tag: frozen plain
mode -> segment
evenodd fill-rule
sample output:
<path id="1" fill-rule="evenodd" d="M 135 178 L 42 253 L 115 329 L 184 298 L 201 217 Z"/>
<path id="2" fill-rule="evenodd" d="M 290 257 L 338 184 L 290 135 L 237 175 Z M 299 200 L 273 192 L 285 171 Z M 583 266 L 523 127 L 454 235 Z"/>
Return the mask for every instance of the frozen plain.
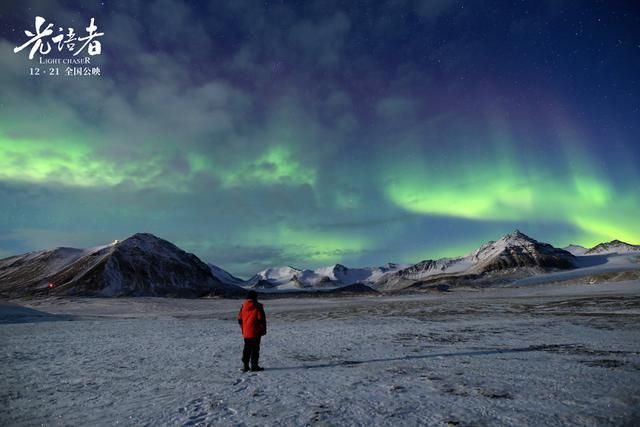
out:
<path id="1" fill-rule="evenodd" d="M 243 374 L 239 372 L 242 341 L 235 318 L 241 300 L 185 300 L 154 298 L 118 299 L 77 298 L 0 302 L 0 425 L 390 425 L 532 425 L 638 425 L 640 421 L 640 281 L 614 283 L 550 285 L 439 294 L 329 298 L 296 298 L 264 300 L 270 329 L 263 341 L 261 362 L 266 372 Z"/>

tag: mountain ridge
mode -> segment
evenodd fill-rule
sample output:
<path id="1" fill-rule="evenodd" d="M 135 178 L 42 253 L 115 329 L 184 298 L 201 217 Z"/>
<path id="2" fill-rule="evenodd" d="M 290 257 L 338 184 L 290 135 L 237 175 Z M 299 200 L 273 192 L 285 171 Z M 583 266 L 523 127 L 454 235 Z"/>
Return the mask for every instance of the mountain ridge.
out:
<path id="1" fill-rule="evenodd" d="M 447 282 L 454 283 L 481 283 L 484 278 L 497 278 L 504 280 L 547 271 L 577 268 L 575 256 L 587 257 L 600 254 L 640 252 L 640 246 L 616 240 L 601 243 L 589 249 L 576 245 L 570 245 L 561 249 L 532 238 L 517 229 L 494 241 L 488 241 L 466 255 L 457 257 L 424 260 L 414 264 L 389 263 L 376 267 L 351 268 L 339 263 L 313 269 L 303 269 L 287 266 L 266 268 L 245 281 L 211 263 L 206 264 L 195 255 L 184 251 L 172 243 L 148 233 L 137 233 L 121 241 L 85 249 L 62 247 L 28 253 L 0 259 L 0 295 L 39 295 L 142 296 L 179 296 L 194 297 L 211 295 L 238 296 L 250 289 L 266 292 L 289 292 L 330 291 L 348 287 L 354 290 L 375 289 L 379 291 L 393 291 Z M 55 288 L 47 289 L 50 282 Z"/>
<path id="2" fill-rule="evenodd" d="M 585 253 L 585 255 L 599 254 L 614 253 L 621 253 L 640 252 L 640 245 L 636 245 L 632 244 L 616 239 L 615 240 L 600 243 L 589 249 Z"/>
<path id="3" fill-rule="evenodd" d="M 390 291 L 408 288 L 424 282 L 434 282 L 448 278 L 458 281 L 465 276 L 470 281 L 491 274 L 500 274 L 504 276 L 527 270 L 538 272 L 551 269 L 568 269 L 576 267 L 575 257 L 571 253 L 554 247 L 547 243 L 540 242 L 526 235 L 517 229 L 497 240 L 487 242 L 465 256 L 422 261 L 398 272 L 384 277 L 377 285 L 375 289 Z"/>

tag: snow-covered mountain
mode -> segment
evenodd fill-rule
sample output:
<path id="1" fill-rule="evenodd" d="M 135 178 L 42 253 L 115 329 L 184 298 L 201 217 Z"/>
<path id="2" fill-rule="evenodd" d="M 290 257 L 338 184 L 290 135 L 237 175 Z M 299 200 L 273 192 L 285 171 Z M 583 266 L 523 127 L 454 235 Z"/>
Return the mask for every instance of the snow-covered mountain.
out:
<path id="1" fill-rule="evenodd" d="M 585 252 L 585 255 L 605 254 L 620 253 L 618 254 L 640 252 L 640 245 L 635 245 L 631 244 L 618 240 L 611 240 L 613 241 L 601 243 L 597 245 Z"/>
<path id="2" fill-rule="evenodd" d="M 243 292 L 240 288 L 221 282 L 212 275 L 209 267 L 194 255 L 186 252 L 169 242 L 147 233 L 139 233 L 121 241 L 115 241 L 111 244 L 89 249 L 58 248 L 53 250 L 36 252 L 0 260 L 0 293 L 11 295 L 30 295 L 48 293 L 55 295 L 133 296 L 165 296 L 196 297 L 208 295 L 239 294 Z M 53 285 L 53 289 L 48 289 L 49 284 Z"/>
<path id="3" fill-rule="evenodd" d="M 473 265 L 469 271 L 479 274 L 489 272 L 521 267 L 533 267 L 566 269 L 575 267 L 575 257 L 570 253 L 562 249 L 558 249 L 547 243 L 540 242 L 522 233 L 518 229 L 494 242 L 489 242 L 470 254 Z"/>
<path id="4" fill-rule="evenodd" d="M 284 291 L 319 290 L 335 289 L 357 284 L 363 284 L 369 286 L 375 284 L 380 278 L 386 274 L 397 271 L 407 266 L 389 263 L 383 266 L 368 268 L 349 268 L 341 264 L 336 264 L 311 270 L 307 269 L 303 270 L 288 266 L 271 268 L 259 272 L 245 283 L 245 287 L 261 290 Z"/>
<path id="5" fill-rule="evenodd" d="M 570 245 L 564 250 L 536 240 L 516 230 L 499 239 L 487 243 L 465 256 L 422 261 L 413 265 L 388 264 L 378 267 L 352 268 L 339 264 L 313 269 L 300 269 L 288 266 L 265 269 L 246 281 L 234 276 L 217 265 L 204 263 L 194 255 L 186 252 L 167 241 L 146 233 L 136 234 L 122 241 L 87 249 L 79 249 L 64 247 L 18 255 L 0 260 L 0 295 L 15 296 L 47 294 L 60 295 L 126 296 L 177 296 L 194 297 L 208 295 L 241 295 L 249 288 L 263 292 L 312 291 L 332 291 L 363 292 L 372 290 L 391 291 L 443 283 L 448 285 L 469 284 L 484 286 L 495 284 L 495 280 L 504 281 L 519 279 L 526 276 L 594 264 L 575 261 L 588 259 L 595 254 L 622 254 L 640 252 L 640 246 L 615 240 L 597 245 L 589 250 L 577 245 Z M 55 287 L 48 289 L 50 282 Z"/>
<path id="6" fill-rule="evenodd" d="M 49 278 L 87 253 L 81 249 L 62 247 L 58 247 L 50 250 L 38 251 L 10 257 L 0 260 L 0 288 L 4 291 L 26 287 L 34 286 L 39 283 L 46 286 Z"/>
<path id="7" fill-rule="evenodd" d="M 334 281 L 340 282 L 341 284 L 348 285 L 358 283 L 363 283 L 369 285 L 376 283 L 381 277 L 389 273 L 398 271 L 409 266 L 404 264 L 388 263 L 382 266 L 359 268 L 349 268 L 341 264 L 335 264 L 331 266 L 315 269 L 314 272 L 319 275 L 325 276 Z"/>
<path id="8" fill-rule="evenodd" d="M 568 252 L 569 252 L 575 256 L 580 256 L 585 254 L 589 249 L 580 245 L 574 244 L 572 244 L 567 246 L 562 248 L 562 249 L 567 251 Z"/>
<path id="9" fill-rule="evenodd" d="M 279 267 L 274 267 L 266 269 L 258 273 L 250 279 L 247 284 L 256 287 L 269 288 L 284 285 L 295 280 L 295 278 L 304 271 L 288 266 L 283 266 Z"/>
<path id="10" fill-rule="evenodd" d="M 435 282 L 440 280 L 452 284 L 477 284 L 490 285 L 497 281 L 507 281 L 526 276 L 546 273 L 556 270 L 566 270 L 580 267 L 576 257 L 594 254 L 625 253 L 640 252 L 640 247 L 616 240 L 598 245 L 591 249 L 576 245 L 571 245 L 563 249 L 556 248 L 548 243 L 540 242 L 517 230 L 494 241 L 490 241 L 465 256 L 432 260 L 425 260 L 413 265 L 388 264 L 382 267 L 364 268 L 349 268 L 341 264 L 313 269 L 300 269 L 288 266 L 265 269 L 241 285 L 246 288 L 251 288 L 263 291 L 291 291 L 329 289 L 335 289 L 354 284 L 364 284 L 380 291 L 389 291 L 400 290 L 422 282 Z"/>
<path id="11" fill-rule="evenodd" d="M 567 269 L 575 267 L 575 257 L 570 253 L 564 250 L 556 248 L 549 244 L 540 242 L 516 230 L 495 241 L 490 241 L 466 256 L 422 261 L 412 266 L 384 276 L 373 287 L 380 290 L 392 290 L 403 289 L 421 281 L 447 277 L 471 276 L 475 277 L 491 273 L 508 273 L 525 270 L 540 271 L 547 269 Z"/>

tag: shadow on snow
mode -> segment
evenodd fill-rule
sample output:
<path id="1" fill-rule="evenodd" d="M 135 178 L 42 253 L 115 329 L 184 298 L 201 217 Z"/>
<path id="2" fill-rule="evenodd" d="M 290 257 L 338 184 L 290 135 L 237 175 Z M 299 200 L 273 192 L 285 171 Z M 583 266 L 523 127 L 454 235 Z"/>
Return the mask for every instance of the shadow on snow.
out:
<path id="1" fill-rule="evenodd" d="M 13 304 L 0 304 L 0 324 L 15 323 L 31 323 L 40 322 L 73 320 L 75 316 L 67 315 L 61 315 L 53 314 Z"/>
<path id="2" fill-rule="evenodd" d="M 364 364 L 414 360 L 436 358 L 470 356 L 481 356 L 497 354 L 503 354 L 529 352 L 540 351 L 544 351 L 557 346 L 543 345 L 531 345 L 533 346 L 518 348 L 460 352 L 454 353 L 450 352 L 446 353 L 437 353 L 422 355 L 416 355 L 388 358 L 383 358 L 364 360 L 352 360 L 338 361 L 329 363 L 313 365 L 305 365 L 294 367 L 282 367 L 266 368 L 270 371 L 283 370 L 312 369 L 319 368 L 327 368 L 345 366 L 352 366 Z"/>

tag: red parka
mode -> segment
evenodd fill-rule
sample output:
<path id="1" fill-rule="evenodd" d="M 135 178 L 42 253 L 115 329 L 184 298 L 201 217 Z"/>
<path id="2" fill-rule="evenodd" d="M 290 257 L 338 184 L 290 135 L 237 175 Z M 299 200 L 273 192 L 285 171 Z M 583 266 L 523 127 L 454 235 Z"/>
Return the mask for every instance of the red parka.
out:
<path id="1" fill-rule="evenodd" d="M 243 304 L 238 315 L 238 319 L 242 332 L 244 338 L 257 338 L 266 335 L 266 316 L 263 307 L 263 305 L 252 299 L 247 299 Z"/>

